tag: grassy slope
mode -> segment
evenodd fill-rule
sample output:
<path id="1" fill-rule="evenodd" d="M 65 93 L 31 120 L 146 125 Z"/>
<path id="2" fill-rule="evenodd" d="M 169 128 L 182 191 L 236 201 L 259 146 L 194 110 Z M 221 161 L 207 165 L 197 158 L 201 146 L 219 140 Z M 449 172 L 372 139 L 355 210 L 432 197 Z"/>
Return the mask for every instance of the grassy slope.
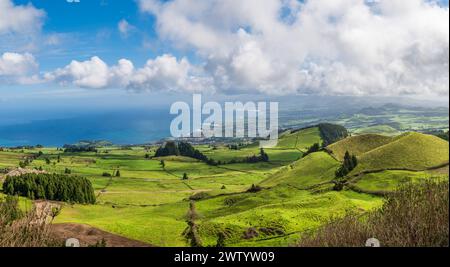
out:
<path id="1" fill-rule="evenodd" d="M 318 153 L 313 153 L 298 161 L 288 166 L 283 168 L 272 176 L 261 183 L 262 186 L 272 186 L 280 184 L 287 184 L 302 188 L 325 182 L 333 180 L 335 176 L 335 170 L 339 167 L 340 163 L 324 152 L 316 152 Z"/>
<path id="2" fill-rule="evenodd" d="M 199 228 L 200 235 L 205 245 L 215 245 L 220 232 L 226 233 L 226 246 L 286 246 L 298 238 L 300 232 L 316 228 L 333 216 L 342 216 L 349 209 L 360 211 L 367 210 L 380 206 L 383 201 L 379 198 L 347 191 L 339 192 L 331 192 L 320 194 L 313 194 L 304 190 L 298 190 L 286 185 L 280 185 L 268 190 L 264 190 L 255 194 L 249 193 L 232 196 L 225 196 L 213 199 L 197 202 L 197 209 L 201 217 Z M 244 232 L 250 227 L 258 229 L 260 235 L 253 239 L 247 240 L 242 237 Z M 267 235 L 260 231 L 260 227 L 280 230 L 283 234 L 273 235 Z"/>
<path id="3" fill-rule="evenodd" d="M 393 140 L 391 137 L 373 134 L 363 134 L 365 135 L 360 135 L 349 137 L 345 139 L 335 143 L 326 148 L 334 154 L 339 160 L 343 160 L 346 151 L 349 151 L 349 153 L 359 156 L 378 147 L 386 144 Z"/>
<path id="4" fill-rule="evenodd" d="M 354 174 L 368 170 L 393 169 L 401 169 L 422 170 L 442 164 L 449 161 L 449 147 L 448 142 L 434 136 L 411 132 L 397 137 L 391 142 L 385 145 L 376 148 L 366 153 L 362 154 L 359 158 L 359 165 L 351 172 Z"/>
<path id="5" fill-rule="evenodd" d="M 355 183 L 357 187 L 364 190 L 375 191 L 392 191 L 396 189 L 401 185 L 406 183 L 413 182 L 413 183 L 418 182 L 422 180 L 429 179 L 432 177 L 440 177 L 440 175 L 436 176 L 426 172 L 399 171 L 382 171 L 384 172 L 366 174 L 359 180 Z"/>
<path id="6" fill-rule="evenodd" d="M 295 149 L 306 150 L 315 143 L 321 143 L 322 141 L 320 136 L 319 127 L 313 127 L 299 131 L 294 133 L 288 132 L 283 133 L 280 137 L 277 147 L 279 149 L 289 149 L 287 148 Z"/>
<path id="7" fill-rule="evenodd" d="M 348 191 L 338 192 L 328 192 L 317 194 L 308 191 L 299 189 L 330 181 L 334 178 L 334 173 L 340 163 L 323 151 L 310 155 L 280 170 L 259 184 L 259 185 L 270 188 L 257 193 L 245 193 L 229 196 L 223 196 L 198 202 L 197 207 L 201 217 L 199 229 L 201 238 L 206 245 L 214 245 L 220 232 L 225 233 L 227 246 L 283 246 L 293 243 L 299 236 L 300 232 L 317 227 L 332 216 L 339 216 L 349 210 L 364 211 L 380 206 L 383 201 L 379 198 Z M 250 226 L 259 230 L 259 236 L 250 240 L 243 239 L 243 234 Z M 261 232 L 260 228 L 277 229 L 283 232 L 274 235 Z"/>

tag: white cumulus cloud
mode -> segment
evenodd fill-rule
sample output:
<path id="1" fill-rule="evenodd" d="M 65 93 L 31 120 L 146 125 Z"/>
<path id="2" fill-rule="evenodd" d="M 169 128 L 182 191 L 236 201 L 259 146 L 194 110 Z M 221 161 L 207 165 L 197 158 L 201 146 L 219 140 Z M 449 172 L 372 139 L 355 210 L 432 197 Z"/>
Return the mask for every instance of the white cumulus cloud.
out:
<path id="1" fill-rule="evenodd" d="M 375 1 L 353 0 L 311 0 L 303 2 L 295 0 L 227 0 L 175 0 L 169 1 L 139 0 L 140 10 L 157 18 L 157 30 L 160 37 L 179 49 L 194 50 L 199 57 L 204 60 L 204 73 L 214 79 L 214 86 L 225 91 L 254 91 L 273 94 L 308 93 L 365 95 L 370 94 L 390 95 L 413 94 L 448 95 L 449 87 L 449 8 L 440 6 L 435 1 L 415 0 L 381 0 Z"/>
<path id="2" fill-rule="evenodd" d="M 202 77 L 202 70 L 190 64 L 188 60 L 184 58 L 180 60 L 171 55 L 165 54 L 152 59 L 148 60 L 144 66 L 140 68 L 135 68 L 132 62 L 126 59 L 119 60 L 117 64 L 109 67 L 105 62 L 98 57 L 93 57 L 89 60 L 81 62 L 77 61 L 73 61 L 67 66 L 45 74 L 44 76 L 47 81 L 54 81 L 65 85 L 70 84 L 85 88 L 125 88 L 135 90 L 140 90 L 157 91 L 161 90 L 174 91 L 190 91 L 195 92 L 207 90 L 214 90 L 212 78 Z"/>
<path id="3" fill-rule="evenodd" d="M 100 88 L 104 87 L 108 85 L 109 69 L 106 63 L 98 57 L 92 57 L 91 59 L 83 62 L 81 62 L 74 60 L 70 64 L 63 68 L 58 69 L 53 72 L 44 74 L 46 79 L 59 82 L 63 84 L 72 83 L 77 86 L 81 87 L 92 88 Z"/>
<path id="4" fill-rule="evenodd" d="M 11 33 L 30 33 L 41 27 L 45 16 L 45 12 L 43 10 L 37 9 L 31 4 L 23 5 L 16 5 L 10 0 L 0 0 L 0 34 Z"/>
<path id="5" fill-rule="evenodd" d="M 5 52 L 0 57 L 0 82 L 15 83 L 24 84 L 35 83 L 39 81 L 38 74 L 37 76 L 38 64 L 33 55 L 28 53 L 21 54 L 17 53 Z"/>

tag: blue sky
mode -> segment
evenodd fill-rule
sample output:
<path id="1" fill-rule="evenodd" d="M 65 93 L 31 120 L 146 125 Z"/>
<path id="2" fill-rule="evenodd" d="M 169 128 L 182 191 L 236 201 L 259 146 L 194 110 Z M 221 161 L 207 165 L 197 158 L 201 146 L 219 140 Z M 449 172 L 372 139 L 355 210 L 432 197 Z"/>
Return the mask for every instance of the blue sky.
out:
<path id="1" fill-rule="evenodd" d="M 179 56 L 185 56 L 194 61 L 195 57 L 191 51 L 178 51 L 172 48 L 171 43 L 159 40 L 155 27 L 155 17 L 139 11 L 137 0 L 81 0 L 69 3 L 73 0 L 12 0 L 17 5 L 26 5 L 31 3 L 37 8 L 46 11 L 46 16 L 43 26 L 43 33 L 50 35 L 54 34 L 66 38 L 63 42 L 63 47 L 58 47 L 66 54 L 56 56 L 46 51 L 40 51 L 36 56 L 43 59 L 39 62 L 43 70 L 50 70 L 68 63 L 73 59 L 84 60 L 97 55 L 106 62 L 111 64 L 122 58 L 128 58 L 140 66 L 148 59 L 164 53 L 169 53 Z M 122 37 L 117 28 L 120 20 L 125 20 L 134 28 L 128 37 Z M 439 0 L 440 5 L 448 7 L 448 0 Z M 290 9 L 284 9 L 286 13 Z"/>
<path id="2" fill-rule="evenodd" d="M 144 64 L 146 59 L 165 51 L 164 47 L 159 45 L 154 29 L 155 19 L 151 16 L 145 16 L 141 14 L 135 1 L 131 0 L 124 1 L 114 0 L 82 0 L 78 3 L 69 3 L 65 0 L 54 0 L 50 1 L 40 0 L 30 1 L 36 8 L 45 10 L 46 14 L 45 22 L 43 26 L 43 32 L 49 35 L 55 34 L 61 37 L 62 46 L 58 47 L 63 55 L 56 56 L 47 51 L 39 51 L 38 57 L 42 57 L 40 64 L 45 71 L 68 64 L 72 59 L 83 60 L 88 59 L 93 56 L 98 56 L 107 62 L 113 63 L 124 57 L 132 60 L 139 64 Z M 117 28 L 119 22 L 124 19 L 136 27 L 135 31 L 126 38 L 122 37 Z M 14 0 L 17 5 L 27 5 L 30 0 Z M 145 47 L 145 42 L 153 43 L 153 48 Z"/>
<path id="3" fill-rule="evenodd" d="M 65 0 L 0 0 L 0 102 L 12 103 L 18 99 L 32 102 L 36 99 L 90 98 L 88 102 L 100 98 L 115 98 L 118 102 L 123 95 L 133 95 L 131 102 L 139 102 L 137 94 L 152 94 L 163 97 L 196 92 L 225 95 L 247 94 L 278 95 L 300 95 L 304 94 L 368 96 L 372 95 L 441 98 L 448 95 L 448 18 L 448 0 L 437 1 L 421 0 L 338 0 L 334 1 L 320 0 L 301 1 L 295 0 L 257 0 L 235 1 L 205 0 L 81 0 L 77 2 Z"/>

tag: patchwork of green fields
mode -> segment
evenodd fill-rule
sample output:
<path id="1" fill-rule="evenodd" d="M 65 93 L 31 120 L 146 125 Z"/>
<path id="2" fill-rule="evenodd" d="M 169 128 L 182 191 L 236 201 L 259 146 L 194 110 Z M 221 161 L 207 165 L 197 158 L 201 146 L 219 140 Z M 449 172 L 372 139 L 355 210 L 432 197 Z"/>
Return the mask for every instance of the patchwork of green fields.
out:
<path id="1" fill-rule="evenodd" d="M 91 180 L 97 196 L 97 203 L 93 205 L 73 205 L 66 202 L 61 213 L 54 223 L 76 223 L 90 225 L 117 234 L 159 246 L 189 246 L 183 233 L 187 227 L 186 217 L 189 207 L 189 198 L 194 195 L 202 195 L 194 201 L 199 217 L 196 221 L 200 238 L 205 246 L 215 246 L 220 235 L 225 238 L 226 246 L 287 246 L 295 242 L 304 231 L 313 230 L 335 216 L 342 216 L 348 211 L 363 212 L 382 206 L 382 197 L 354 192 L 348 188 L 338 192 L 332 190 L 336 171 L 341 164 L 340 160 L 347 149 L 357 155 L 360 162 L 355 172 L 385 167 L 419 169 L 415 172 L 396 170 L 365 174 L 354 181 L 355 185 L 366 190 L 394 190 L 401 183 L 429 178 L 433 176 L 449 176 L 444 174 L 434 175 L 422 170 L 448 161 L 448 142 L 425 135 L 409 134 L 394 138 L 379 136 L 350 137 L 329 147 L 334 155 L 322 151 L 303 156 L 304 151 L 313 144 L 322 142 L 317 127 L 294 132 L 289 131 L 282 134 L 277 148 L 266 149 L 270 162 L 222 164 L 218 166 L 211 166 L 193 159 L 184 157 L 145 158 L 146 154 L 153 156 L 156 147 L 103 147 L 96 153 L 65 153 L 54 148 L 0 151 L 0 168 L 16 168 L 22 159 L 41 150 L 44 154 L 30 164 L 28 168 L 41 168 L 49 172 L 63 173 L 68 169 L 75 175 L 83 175 Z M 223 163 L 236 162 L 259 153 L 259 147 L 255 144 L 243 146 L 236 151 L 224 146 L 197 146 L 207 156 Z M 253 185 L 259 185 L 262 190 L 246 192 Z M 257 233 L 249 237 L 246 233 L 251 230 Z M 23 205 L 31 205 L 30 200 L 25 200 Z M 120 176 L 113 175 L 120 170 Z M 188 180 L 182 179 L 186 173 Z"/>

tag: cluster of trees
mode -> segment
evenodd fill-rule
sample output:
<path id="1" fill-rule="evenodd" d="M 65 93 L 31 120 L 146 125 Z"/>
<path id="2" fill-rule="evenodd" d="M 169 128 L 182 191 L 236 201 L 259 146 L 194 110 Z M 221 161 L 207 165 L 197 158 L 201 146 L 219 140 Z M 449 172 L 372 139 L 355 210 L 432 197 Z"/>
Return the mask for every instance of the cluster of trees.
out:
<path id="1" fill-rule="evenodd" d="M 303 154 L 303 158 L 304 157 L 312 153 L 314 153 L 320 151 L 322 148 L 320 144 L 319 143 L 315 143 Z"/>
<path id="2" fill-rule="evenodd" d="M 168 142 L 166 142 L 166 144 L 157 149 L 155 153 L 155 157 L 174 156 L 184 156 L 189 157 L 200 160 L 208 163 L 212 163 L 205 155 L 198 150 L 196 149 L 190 144 L 186 142 L 179 142 L 178 144 L 172 141 Z"/>
<path id="3" fill-rule="evenodd" d="M 239 150 L 245 145 L 242 143 L 238 143 L 240 144 L 232 144 L 228 145 L 228 148 L 231 150 Z"/>
<path id="4" fill-rule="evenodd" d="M 339 178 L 345 177 L 348 173 L 349 173 L 357 166 L 358 162 L 357 157 L 354 155 L 349 155 L 351 154 L 347 151 L 346 151 L 343 164 L 336 172 L 336 177 Z"/>
<path id="5" fill-rule="evenodd" d="M 208 160 L 207 156 L 206 156 L 198 150 L 196 149 L 190 144 L 186 142 L 180 142 L 178 145 L 178 150 L 179 148 L 180 155 L 197 159 L 202 161 L 206 161 Z"/>
<path id="6" fill-rule="evenodd" d="M 72 176 L 57 174 L 41 174 L 30 173 L 17 176 L 6 178 L 3 184 L 3 192 L 8 195 L 17 195 L 27 197 L 31 199 L 40 199 L 60 201 L 71 202 L 86 204 L 94 204 L 96 200 L 95 197 L 94 190 L 90 181 L 84 177 Z"/>
<path id="7" fill-rule="evenodd" d="M 65 145 L 63 146 L 64 150 L 64 153 L 69 153 L 86 152 L 93 152 L 97 153 L 98 151 L 95 146 L 87 145 Z"/>
<path id="8" fill-rule="evenodd" d="M 192 145 L 186 142 L 179 142 L 178 144 L 172 141 L 165 143 L 165 145 L 160 147 L 156 150 L 155 157 L 174 156 L 184 156 L 193 158 L 204 162 L 209 165 L 215 166 L 220 165 L 225 163 L 221 161 L 216 161 L 213 159 L 209 158 L 201 152 L 193 147 Z M 229 164 L 242 162 L 243 163 L 247 163 L 268 162 L 269 158 L 268 154 L 261 148 L 259 155 L 254 155 L 246 158 L 241 161 L 235 160 L 231 160 Z"/>
<path id="9" fill-rule="evenodd" d="M 333 124 L 325 123 L 323 123 L 318 125 L 321 137 L 323 141 L 323 146 L 325 147 L 338 141 L 347 137 L 348 137 L 348 132 L 346 128 L 342 126 Z"/>
<path id="10" fill-rule="evenodd" d="M 155 157 L 175 156 L 180 156 L 180 152 L 176 143 L 172 141 L 168 141 L 170 142 L 167 142 L 162 146 L 157 149 L 155 153 Z"/>
<path id="11" fill-rule="evenodd" d="M 31 150 L 43 148 L 43 146 L 39 144 L 35 146 L 30 146 L 28 145 L 24 146 L 20 146 L 10 147 L 11 150 Z"/>
<path id="12" fill-rule="evenodd" d="M 27 158 L 24 160 L 19 162 L 19 167 L 21 168 L 25 168 L 33 161 Z"/>
<path id="13" fill-rule="evenodd" d="M 449 131 L 430 131 L 429 134 L 434 135 L 444 140 L 449 141 Z"/>
<path id="14" fill-rule="evenodd" d="M 24 168 L 28 166 L 35 160 L 39 158 L 44 154 L 42 153 L 44 152 L 40 151 L 39 152 L 26 157 L 24 160 L 19 162 L 19 167 Z"/>
<path id="15" fill-rule="evenodd" d="M 269 161 L 269 157 L 267 153 L 265 152 L 263 148 L 260 149 L 260 154 L 258 155 L 254 155 L 250 157 L 247 157 L 244 161 L 247 163 L 254 163 L 263 162 L 267 162 Z"/>

